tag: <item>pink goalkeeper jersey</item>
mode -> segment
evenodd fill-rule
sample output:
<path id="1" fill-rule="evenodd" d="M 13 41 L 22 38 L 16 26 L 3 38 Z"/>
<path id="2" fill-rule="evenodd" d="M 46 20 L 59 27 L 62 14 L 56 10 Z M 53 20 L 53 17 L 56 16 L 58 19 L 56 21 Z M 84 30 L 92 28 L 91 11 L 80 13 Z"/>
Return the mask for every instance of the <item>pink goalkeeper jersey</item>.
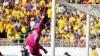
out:
<path id="1" fill-rule="evenodd" d="M 33 51 L 34 45 L 35 45 L 37 41 L 39 41 L 41 33 L 41 32 L 42 20 L 39 24 L 38 22 L 38 28 L 32 32 L 27 40 L 26 44 L 29 46 L 29 49 L 32 54 L 34 50 Z"/>

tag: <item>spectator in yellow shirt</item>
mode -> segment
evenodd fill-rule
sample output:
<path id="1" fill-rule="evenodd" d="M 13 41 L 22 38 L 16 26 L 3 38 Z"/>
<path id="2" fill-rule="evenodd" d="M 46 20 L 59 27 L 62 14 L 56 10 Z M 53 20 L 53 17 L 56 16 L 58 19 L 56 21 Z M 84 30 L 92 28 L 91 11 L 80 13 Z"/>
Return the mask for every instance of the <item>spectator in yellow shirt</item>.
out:
<path id="1" fill-rule="evenodd" d="M 52 9 L 49 7 L 48 11 L 47 9 L 48 18 L 50 19 L 52 16 Z"/>
<path id="2" fill-rule="evenodd" d="M 40 1 L 40 5 L 44 5 L 46 3 L 44 2 L 46 1 L 42 0 Z"/>
<path id="3" fill-rule="evenodd" d="M 24 35 L 27 31 L 26 26 L 22 25 L 21 31 Z"/>
<path id="4" fill-rule="evenodd" d="M 62 17 L 58 20 L 57 24 L 58 23 L 60 30 L 62 27 L 63 29 L 66 24 L 66 22 Z"/>
<path id="5" fill-rule="evenodd" d="M 93 46 L 91 52 L 91 56 L 98 56 L 98 54 L 96 50 L 96 46 Z"/>

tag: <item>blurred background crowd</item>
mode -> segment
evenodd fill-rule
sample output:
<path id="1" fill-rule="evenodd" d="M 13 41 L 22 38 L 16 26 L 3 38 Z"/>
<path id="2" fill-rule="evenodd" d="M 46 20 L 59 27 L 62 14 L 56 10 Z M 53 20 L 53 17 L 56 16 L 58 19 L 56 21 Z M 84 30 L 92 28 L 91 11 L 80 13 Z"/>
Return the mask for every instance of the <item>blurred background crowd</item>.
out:
<path id="1" fill-rule="evenodd" d="M 21 43 L 22 42 L 24 41 L 21 39 L 25 38 L 26 39 L 29 33 L 33 30 L 34 30 L 35 25 L 40 22 L 42 16 L 45 16 L 45 18 L 42 29 L 41 40 L 48 41 L 50 41 L 50 33 L 51 35 L 50 26 L 52 25 L 50 25 L 52 14 L 52 10 L 51 5 L 52 7 L 52 1 L 50 0 L 0 0 L 0 38 L 5 38 L 6 38 L 12 42 L 18 42 L 19 39 Z M 86 21 L 87 16 L 86 12 L 83 12 L 77 9 L 72 9 L 74 8 L 67 7 L 57 2 L 56 5 L 56 39 L 65 39 L 67 41 L 74 42 L 78 44 L 83 45 L 85 44 L 86 36 Z M 93 40 L 99 41 L 100 39 L 100 27 L 99 22 L 100 24 L 100 18 L 98 18 L 94 16 L 90 16 L 90 38 L 88 39 Z M 71 2 L 74 3 L 76 1 L 80 2 L 78 3 L 83 3 L 83 0 L 62 0 L 63 1 Z M 99 3 L 99 0 L 87 0 L 89 3 Z M 84 0 L 85 2 L 86 0 Z M 1 42 L 1 39 L 0 40 Z"/>
<path id="2" fill-rule="evenodd" d="M 55 38 L 59 39 L 63 39 L 62 38 L 67 40 L 68 41 L 74 42 L 75 41 L 77 43 L 81 43 L 81 45 L 84 41 L 85 43 L 86 35 L 86 13 L 75 9 L 67 8 L 67 7 L 62 5 L 58 3 L 56 4 L 57 8 L 56 6 L 57 9 L 56 12 L 57 10 L 56 15 L 56 24 L 57 22 L 56 29 L 57 27 L 56 31 L 57 37 Z"/>
<path id="3" fill-rule="evenodd" d="M 16 41 L 20 40 L 20 42 L 24 42 L 20 39 L 25 38 L 27 38 L 27 35 L 30 33 L 27 33 L 33 30 L 34 30 L 34 26 L 38 23 L 40 22 L 42 16 L 45 16 L 45 20 L 43 24 L 42 31 L 41 39 L 45 40 L 46 41 L 50 40 L 50 22 L 52 15 L 52 11 L 51 7 L 52 5 L 52 1 L 50 0 L 0 0 L 0 38 L 6 38 L 12 42 L 18 42 Z M 24 35 L 25 33 L 25 37 Z"/>
<path id="4" fill-rule="evenodd" d="M 66 6 L 59 3 L 57 3 L 56 6 L 56 32 L 57 36 L 56 34 L 56 39 L 66 39 L 68 41 L 74 42 L 80 45 L 84 45 L 86 40 L 86 27 L 87 13 L 85 12 L 83 12 L 78 9 L 73 8 L 69 7 Z M 92 42 L 94 40 L 99 41 L 100 39 L 100 23 L 99 25 L 100 21 L 100 18 L 98 18 L 92 15 L 90 15 L 90 38 L 89 38 Z"/>

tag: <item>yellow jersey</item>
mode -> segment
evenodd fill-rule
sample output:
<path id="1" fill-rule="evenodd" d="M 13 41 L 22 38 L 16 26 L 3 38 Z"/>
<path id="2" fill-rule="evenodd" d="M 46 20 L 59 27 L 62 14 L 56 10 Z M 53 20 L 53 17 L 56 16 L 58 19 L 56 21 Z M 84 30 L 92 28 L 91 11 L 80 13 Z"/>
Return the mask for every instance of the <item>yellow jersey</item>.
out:
<path id="1" fill-rule="evenodd" d="M 89 0 L 89 3 L 95 3 L 95 0 Z"/>
<path id="2" fill-rule="evenodd" d="M 27 31 L 25 25 L 24 27 L 23 25 L 21 29 L 22 33 L 26 33 Z"/>
<path id="3" fill-rule="evenodd" d="M 52 16 L 52 9 L 51 8 L 47 10 L 48 18 L 51 18 Z"/>
<path id="4" fill-rule="evenodd" d="M 19 32 L 18 31 L 15 35 L 16 40 L 17 39 L 20 39 L 21 37 L 21 33 Z"/>
<path id="5" fill-rule="evenodd" d="M 96 50 L 92 50 L 91 52 L 91 56 L 98 56 L 98 54 Z"/>
<path id="6" fill-rule="evenodd" d="M 42 0 L 40 1 L 40 5 L 42 5 L 46 3 L 44 2 L 46 1 Z"/>

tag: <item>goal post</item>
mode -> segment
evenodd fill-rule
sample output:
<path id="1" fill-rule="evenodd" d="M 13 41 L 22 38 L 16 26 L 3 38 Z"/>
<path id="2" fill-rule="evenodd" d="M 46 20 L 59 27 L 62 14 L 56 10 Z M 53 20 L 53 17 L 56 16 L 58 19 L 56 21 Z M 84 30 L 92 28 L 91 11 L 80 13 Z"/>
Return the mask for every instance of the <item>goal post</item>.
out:
<path id="1" fill-rule="evenodd" d="M 90 26 L 89 28 L 90 24 L 89 15 L 87 12 L 87 18 L 86 22 L 87 20 L 86 25 L 87 25 L 86 30 L 86 53 L 87 55 L 85 56 L 89 56 L 89 40 L 90 30 Z"/>
<path id="2" fill-rule="evenodd" d="M 51 26 L 51 53 L 52 51 L 51 56 L 55 56 L 55 31 L 56 27 L 55 29 L 56 23 L 56 8 L 55 10 L 56 6 L 55 8 L 56 4 L 56 0 L 52 0 L 52 13 Z"/>

